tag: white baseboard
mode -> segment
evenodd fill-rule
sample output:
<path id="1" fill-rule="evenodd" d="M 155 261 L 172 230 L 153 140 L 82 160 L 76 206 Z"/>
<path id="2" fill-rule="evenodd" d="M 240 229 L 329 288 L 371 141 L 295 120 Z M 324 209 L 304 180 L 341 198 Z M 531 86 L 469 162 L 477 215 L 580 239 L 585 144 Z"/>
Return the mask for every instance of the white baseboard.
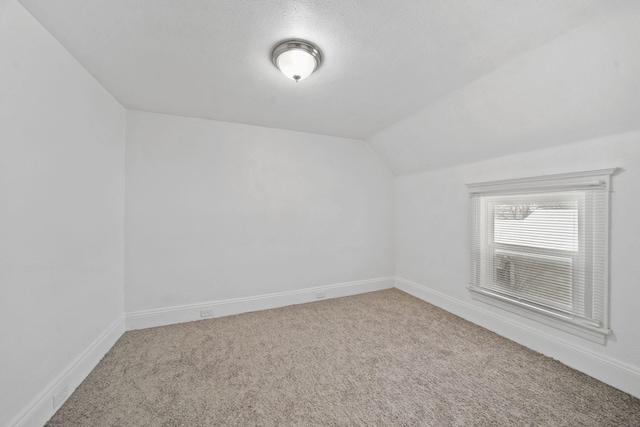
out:
<path id="1" fill-rule="evenodd" d="M 558 338 L 515 322 L 495 312 L 472 305 L 403 278 L 395 277 L 395 284 L 396 288 L 454 314 L 545 355 L 558 360 L 566 365 L 636 397 L 640 399 L 640 369 L 625 363 L 566 342 Z"/>
<path id="2" fill-rule="evenodd" d="M 95 367 L 102 358 L 122 335 L 125 331 L 125 318 L 121 316 L 108 327 L 95 341 L 52 381 L 19 413 L 9 422 L 8 426 L 23 427 L 40 427 L 44 425 Z M 55 408 L 53 396 L 60 392 L 66 386 L 68 391 Z"/>
<path id="3" fill-rule="evenodd" d="M 394 288 L 394 277 L 384 277 L 303 289 L 299 290 L 248 297 L 214 301 L 156 309 L 132 312 L 126 314 L 126 330 L 134 330 L 193 321 L 202 319 L 200 310 L 213 310 L 213 315 L 206 318 L 214 318 L 281 307 L 285 306 L 359 294 L 380 290 Z M 316 292 L 325 292 L 325 297 L 321 299 L 316 298 Z"/>

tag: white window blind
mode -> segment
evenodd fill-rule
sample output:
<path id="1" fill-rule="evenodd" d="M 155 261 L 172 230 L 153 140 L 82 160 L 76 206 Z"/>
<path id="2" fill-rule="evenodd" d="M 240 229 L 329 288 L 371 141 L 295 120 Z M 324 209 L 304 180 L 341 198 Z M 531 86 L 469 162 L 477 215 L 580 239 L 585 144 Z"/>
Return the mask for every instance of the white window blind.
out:
<path id="1" fill-rule="evenodd" d="M 608 262 L 610 178 L 616 169 L 474 184 L 468 184 L 470 191 L 470 289 L 474 298 L 544 321 L 602 343 L 608 331 Z"/>

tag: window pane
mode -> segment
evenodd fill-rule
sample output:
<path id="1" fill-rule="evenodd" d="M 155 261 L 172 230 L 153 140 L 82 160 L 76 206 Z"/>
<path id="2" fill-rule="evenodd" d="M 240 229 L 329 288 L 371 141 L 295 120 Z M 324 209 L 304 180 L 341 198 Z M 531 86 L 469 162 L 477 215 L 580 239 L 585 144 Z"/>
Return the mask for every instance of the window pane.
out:
<path id="1" fill-rule="evenodd" d="M 494 250 L 494 285 L 497 290 L 536 303 L 562 310 L 573 311 L 573 270 L 571 258 L 537 255 L 520 252 L 500 250 Z"/>
<path id="2" fill-rule="evenodd" d="M 512 203 L 500 203 L 494 205 L 494 242 L 499 243 L 539 248 L 572 251 L 578 251 L 578 201 L 557 203 L 552 202 L 542 203 L 520 203 L 516 200 Z"/>

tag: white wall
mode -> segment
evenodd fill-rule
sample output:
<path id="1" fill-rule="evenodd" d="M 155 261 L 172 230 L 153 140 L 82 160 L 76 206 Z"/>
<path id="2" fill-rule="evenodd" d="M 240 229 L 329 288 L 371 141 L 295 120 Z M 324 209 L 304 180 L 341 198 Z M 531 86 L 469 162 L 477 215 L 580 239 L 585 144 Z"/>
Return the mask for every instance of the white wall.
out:
<path id="1" fill-rule="evenodd" d="M 398 177 L 396 181 L 396 275 L 425 288 L 421 289 L 400 280 L 398 286 L 412 291 L 462 316 L 547 354 L 640 397 L 640 311 L 637 306 L 640 298 L 639 276 L 640 231 L 638 190 L 640 183 L 640 132 L 609 137 L 464 165 Z M 611 293 L 610 316 L 613 333 L 605 346 L 594 343 L 472 300 L 466 287 L 469 279 L 467 238 L 468 198 L 466 183 L 616 167 L 623 167 L 623 172 L 613 178 L 611 252 Z"/>
<path id="2" fill-rule="evenodd" d="M 123 315 L 124 109 L 14 0 L 3 0 L 0 4 L 0 375 L 0 426 L 23 418 L 24 412 L 44 408 L 52 414 L 52 399 L 45 393 L 99 337 Z"/>
<path id="3" fill-rule="evenodd" d="M 393 176 L 365 142 L 354 140 L 237 124 L 130 111 L 127 115 L 125 311 L 129 312 L 297 290 L 313 287 L 393 275 Z"/>

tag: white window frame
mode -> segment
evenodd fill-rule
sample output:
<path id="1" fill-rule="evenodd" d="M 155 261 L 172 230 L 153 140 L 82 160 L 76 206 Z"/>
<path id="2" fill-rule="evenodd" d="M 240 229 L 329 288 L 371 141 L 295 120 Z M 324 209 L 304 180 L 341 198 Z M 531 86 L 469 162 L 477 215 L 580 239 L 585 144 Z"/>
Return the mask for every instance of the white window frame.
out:
<path id="1" fill-rule="evenodd" d="M 496 181 L 467 184 L 472 201 L 471 206 L 476 212 L 470 211 L 470 217 L 471 280 L 468 288 L 473 299 L 537 321 L 601 344 L 606 344 L 606 339 L 610 332 L 608 317 L 609 277 L 608 267 L 609 263 L 609 221 L 611 178 L 620 168 L 608 169 Z M 605 214 L 599 229 L 606 234 L 606 247 L 600 252 L 604 254 L 605 281 L 597 286 L 604 286 L 604 298 L 603 317 L 596 322 L 586 319 L 581 319 L 544 306 L 544 304 L 532 304 L 517 298 L 509 296 L 483 286 L 480 268 L 488 268 L 480 265 L 485 254 L 474 254 L 473 250 L 492 251 L 491 245 L 496 245 L 493 241 L 493 226 L 488 226 L 487 221 L 493 222 L 492 213 L 492 208 L 487 207 L 487 199 L 499 200 L 499 196 L 506 196 L 566 191 L 577 191 L 577 198 L 580 190 L 595 190 L 606 191 L 606 201 Z M 584 245 L 590 231 L 584 227 L 584 199 L 580 211 L 579 245 Z M 573 267 L 582 269 L 589 275 L 589 265 L 577 265 Z M 474 207 L 476 203 L 480 203 L 480 207 Z M 589 283 L 584 287 L 593 285 Z"/>

